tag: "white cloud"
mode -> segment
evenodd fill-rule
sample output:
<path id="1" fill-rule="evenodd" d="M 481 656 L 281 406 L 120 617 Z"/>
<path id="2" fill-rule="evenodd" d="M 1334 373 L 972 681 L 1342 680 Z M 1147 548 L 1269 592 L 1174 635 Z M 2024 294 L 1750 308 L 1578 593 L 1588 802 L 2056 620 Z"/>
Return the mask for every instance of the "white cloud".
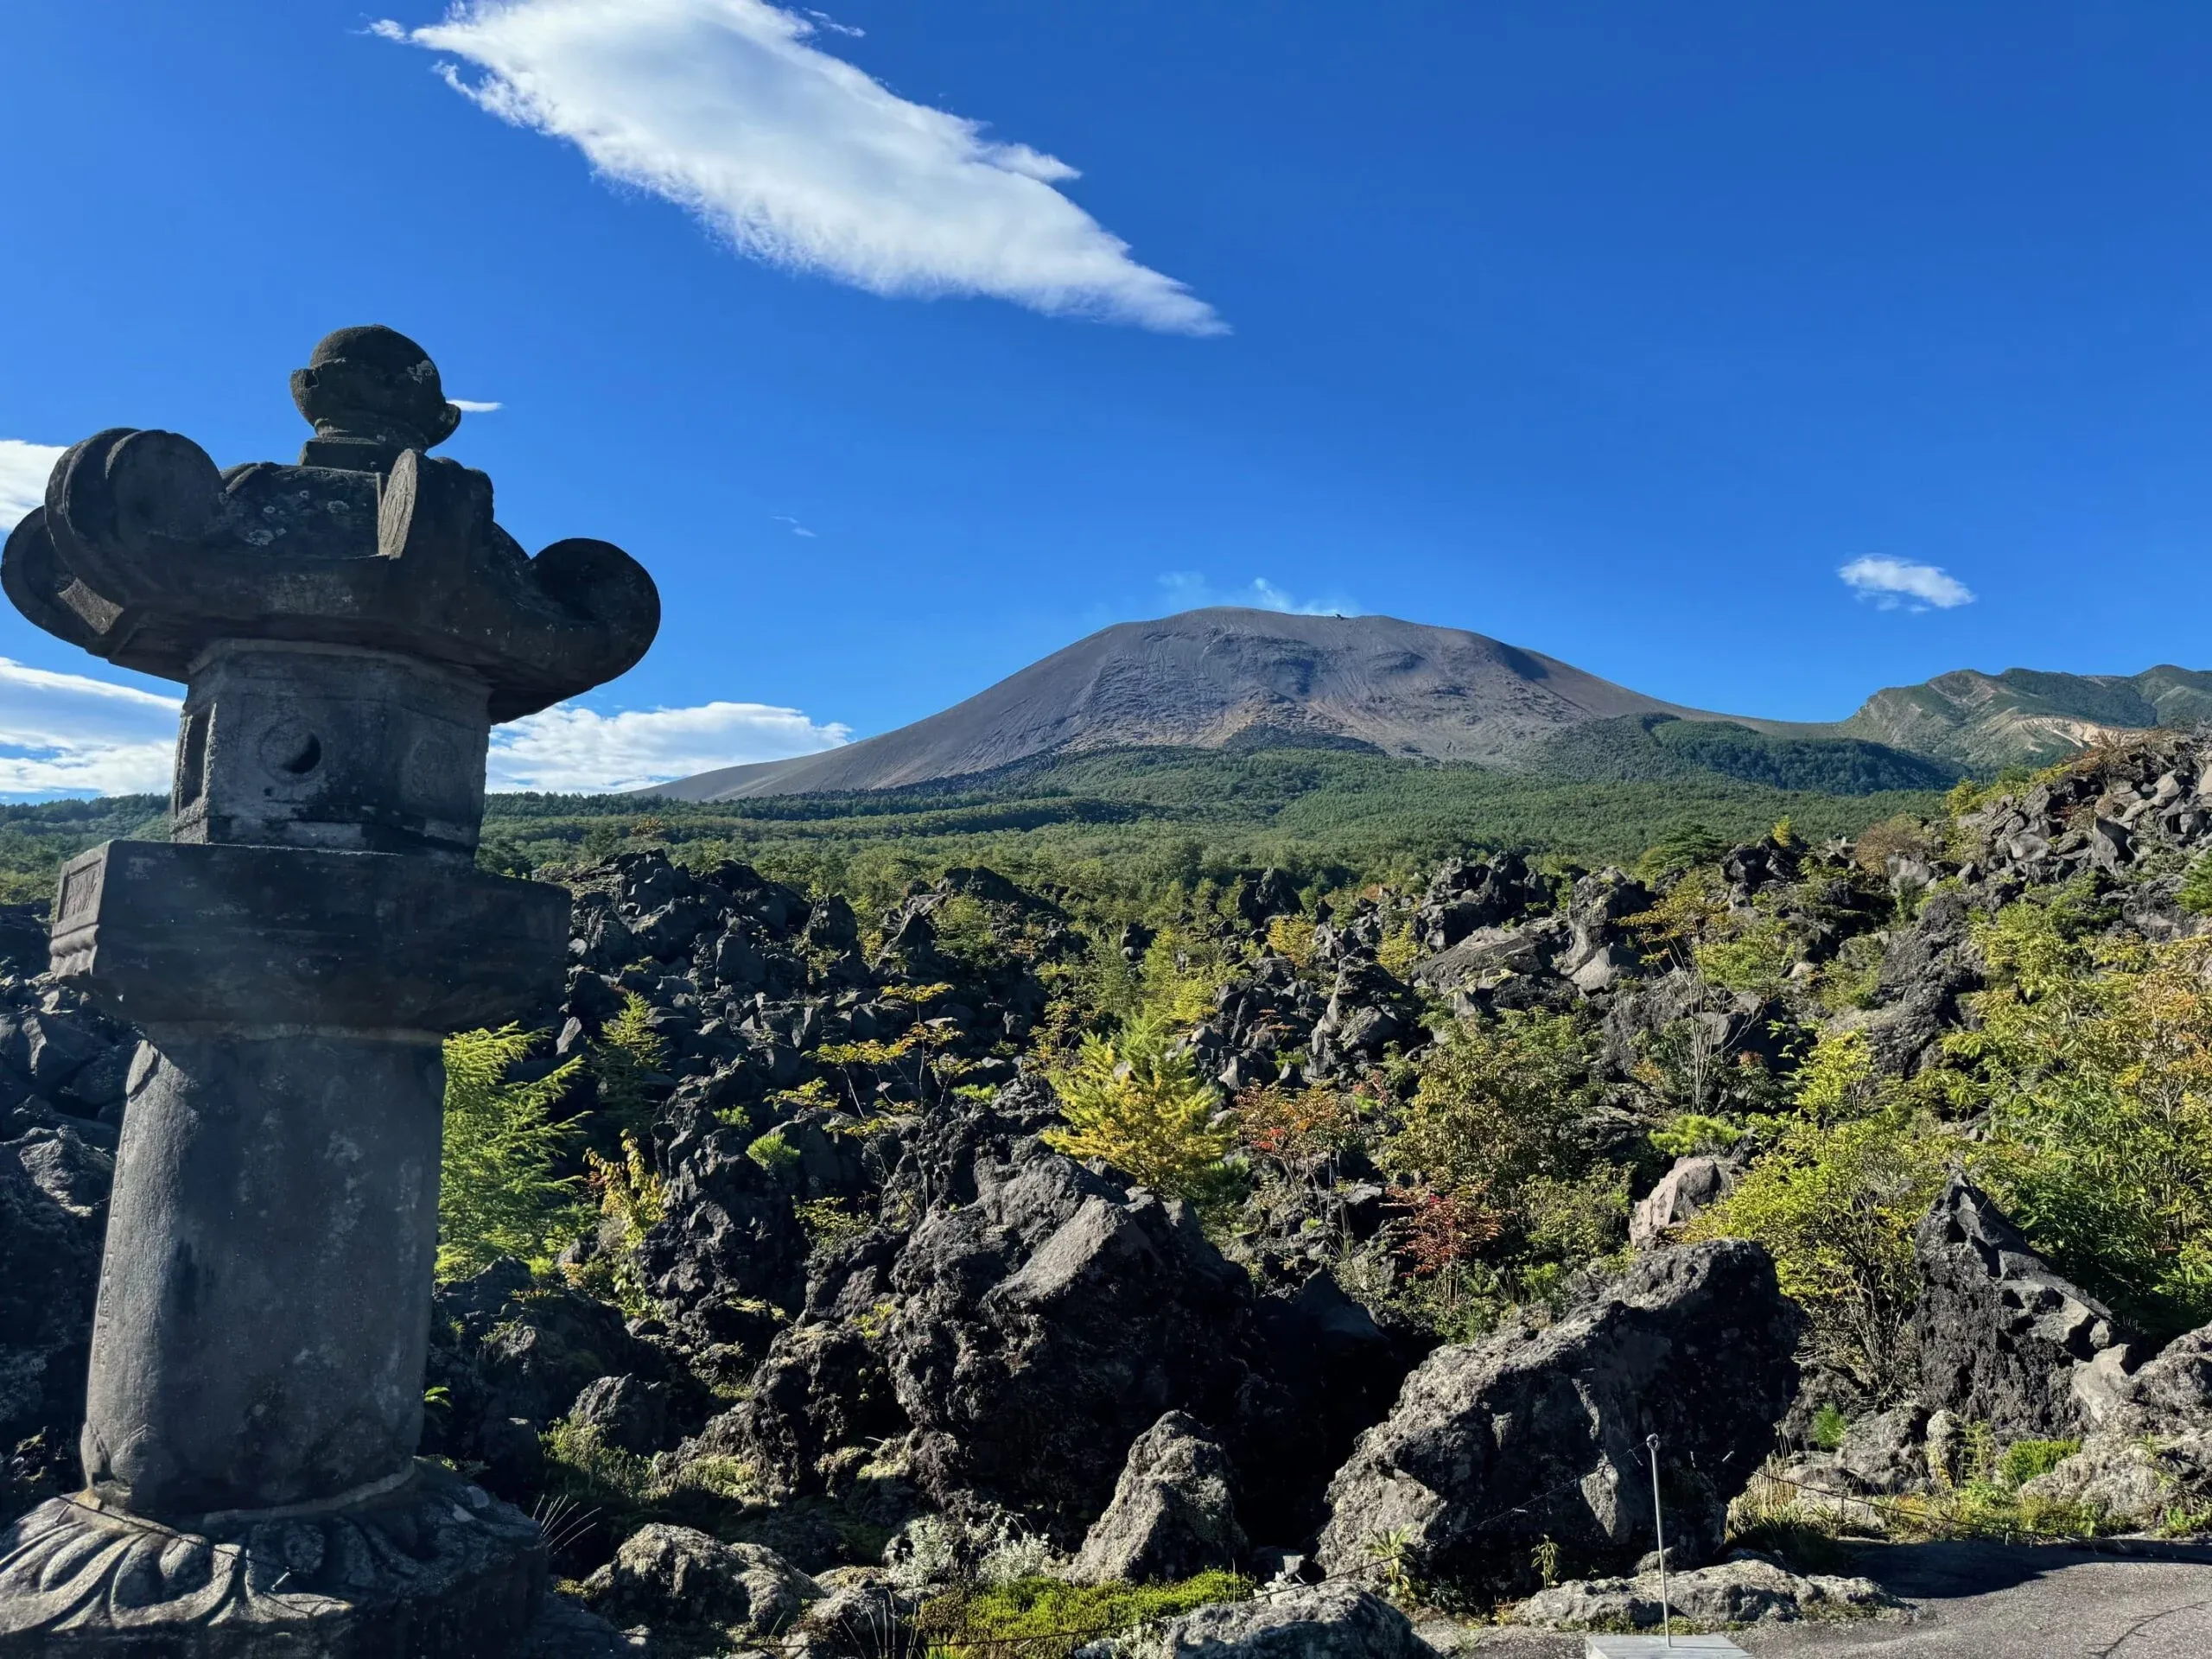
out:
<path id="1" fill-rule="evenodd" d="M 1297 600 L 1266 577 L 1255 578 L 1248 586 L 1224 590 L 1214 588 L 1203 573 L 1185 571 L 1163 574 L 1158 580 L 1169 601 L 1178 611 L 1217 607 L 1241 607 L 1295 614 L 1360 614 L 1360 607 L 1351 600 L 1337 596 L 1323 599 Z"/>
<path id="2" fill-rule="evenodd" d="M 1966 586 L 1938 567 L 1887 557 L 1861 556 L 1840 567 L 1837 574 L 1857 597 L 1872 601 L 1880 609 L 1890 610 L 1902 607 L 1916 613 L 1930 608 L 1948 609 L 1973 602 L 1976 596 Z"/>
<path id="3" fill-rule="evenodd" d="M 809 539 L 817 537 L 817 532 L 801 524 L 797 518 L 789 515 L 777 514 L 772 516 L 775 521 L 786 525 L 794 536 Z"/>
<path id="4" fill-rule="evenodd" d="M 439 69 L 454 88 L 499 118 L 575 143 L 604 176 L 656 194 L 691 211 L 742 253 L 792 269 L 817 271 L 883 296 L 980 295 L 1008 300 L 1047 314 L 1087 316 L 1197 335 L 1226 332 L 1216 312 L 1179 283 L 1134 261 L 1127 246 L 1053 187 L 1079 176 L 1074 168 L 1025 145 L 986 138 L 982 124 L 902 99 L 852 65 L 811 45 L 819 18 L 757 0 L 457 0 L 442 22 L 417 29 L 380 21 L 372 33 L 464 60 L 480 72 L 473 78 L 448 60 Z"/>
<path id="5" fill-rule="evenodd" d="M 43 503 L 46 484 L 54 465 L 64 452 L 61 447 L 43 445 L 11 439 L 0 439 L 0 533 L 11 529 L 33 509 Z"/>
<path id="6" fill-rule="evenodd" d="M 625 711 L 607 715 L 563 704 L 493 730 L 490 756 L 489 787 L 565 792 L 618 791 L 728 766 L 798 756 L 842 745 L 850 740 L 850 728 L 840 723 L 815 723 L 797 709 L 747 702 L 714 702 L 696 707 Z"/>
<path id="7" fill-rule="evenodd" d="M 504 408 L 500 401 L 480 401 L 448 397 L 446 401 L 465 413 L 486 413 L 497 411 Z"/>
<path id="8" fill-rule="evenodd" d="M 180 699 L 79 676 L 36 669 L 0 657 L 0 796 L 92 794 L 166 791 L 169 788 Z"/>

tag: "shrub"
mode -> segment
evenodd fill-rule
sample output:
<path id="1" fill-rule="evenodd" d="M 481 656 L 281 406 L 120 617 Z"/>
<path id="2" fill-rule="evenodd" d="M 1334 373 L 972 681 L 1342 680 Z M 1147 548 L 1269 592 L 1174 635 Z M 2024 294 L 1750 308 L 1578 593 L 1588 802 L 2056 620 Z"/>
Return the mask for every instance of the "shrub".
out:
<path id="1" fill-rule="evenodd" d="M 1965 1069 L 1953 1082 L 1957 1104 L 1986 1114 L 1989 1150 L 1985 1173 L 2009 1213 L 2060 1268 L 2142 1323 L 2172 1332 L 2212 1319 L 2212 939 L 2195 938 L 2149 946 L 2086 938 L 2081 909 L 2063 894 L 2052 903 L 2010 905 L 1977 936 L 1998 982 L 1977 999 L 1978 1027 L 1953 1034 L 1945 1049 Z"/>
<path id="2" fill-rule="evenodd" d="M 753 1140 L 747 1147 L 747 1156 L 765 1170 L 774 1173 L 789 1168 L 800 1161 L 801 1154 L 789 1141 L 780 1130 L 770 1130 Z"/>
<path id="3" fill-rule="evenodd" d="M 550 1110 L 565 1093 L 580 1065 L 574 1058 L 535 1082 L 510 1081 L 508 1074 L 544 1033 L 529 1033 L 512 1026 L 495 1031 L 477 1031 L 449 1036 L 443 1045 L 446 1081 L 436 1273 L 443 1281 L 468 1275 L 504 1256 L 540 1261 L 585 1225 L 589 1213 L 577 1178 L 556 1173 L 575 1132 L 572 1125 L 552 1122 Z"/>
<path id="4" fill-rule="evenodd" d="M 1312 920 L 1302 916 L 1278 916 L 1269 921 L 1266 934 L 1268 946 L 1271 951 L 1287 959 L 1302 973 L 1312 968 L 1317 927 Z"/>
<path id="5" fill-rule="evenodd" d="M 1172 1031 L 1160 1011 L 1146 1009 L 1129 1018 L 1113 1041 L 1085 1035 L 1072 1061 L 1049 1074 L 1069 1127 L 1046 1131 L 1046 1143 L 1077 1159 L 1101 1159 L 1148 1187 L 1179 1195 L 1193 1191 L 1231 1144 L 1230 1133 L 1210 1127 L 1217 1096 L 1187 1052 L 1174 1049 Z"/>
<path id="6" fill-rule="evenodd" d="M 667 1045 L 651 1024 L 652 1007 L 639 994 L 626 991 L 616 1017 L 605 1025 L 600 1039 L 591 1046 L 590 1069 L 596 1084 L 601 1113 L 621 1133 L 641 1131 L 648 1126 L 652 1114 L 647 1080 L 667 1065 Z"/>
<path id="7" fill-rule="evenodd" d="M 601 1250 L 569 1276 L 578 1286 L 620 1306 L 629 1318 L 644 1317 L 654 1311 L 635 1256 L 646 1232 L 661 1219 L 664 1212 L 664 1185 L 647 1162 L 634 1135 L 624 1135 L 620 1160 L 610 1160 L 588 1149 L 584 1155 L 589 1184 L 600 1193 Z"/>
<path id="8" fill-rule="evenodd" d="M 1741 1237 L 1762 1243 L 1773 1255 L 1781 1289 L 1808 1311 L 1815 1351 L 1874 1398 L 1887 1399 L 1907 1383 L 1909 1327 L 1919 1283 L 1913 1232 L 1945 1180 L 1954 1143 L 1922 1119 L 1887 1115 L 1827 1126 L 1806 1118 L 1789 1123 L 1773 1147 L 1753 1163 L 1727 1195 L 1688 1224 L 1687 1237 Z"/>

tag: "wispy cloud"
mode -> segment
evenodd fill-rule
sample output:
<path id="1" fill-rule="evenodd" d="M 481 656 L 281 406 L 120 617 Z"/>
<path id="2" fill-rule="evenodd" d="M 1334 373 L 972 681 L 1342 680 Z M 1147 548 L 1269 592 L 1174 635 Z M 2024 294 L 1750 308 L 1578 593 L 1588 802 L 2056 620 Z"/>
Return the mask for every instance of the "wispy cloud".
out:
<path id="1" fill-rule="evenodd" d="M 1255 578 L 1244 588 L 1217 588 L 1202 572 L 1182 571 L 1165 574 L 1157 579 L 1168 601 L 1177 611 L 1216 607 L 1243 607 L 1297 614 L 1359 614 L 1362 607 L 1350 599 L 1336 595 L 1318 599 L 1296 599 L 1266 577 Z"/>
<path id="2" fill-rule="evenodd" d="M 1182 283 L 1136 262 L 1125 245 L 1055 188 L 1079 176 L 1073 167 L 1026 145 L 988 138 L 982 123 L 909 101 L 814 43 L 819 28 L 850 34 L 821 16 L 754 0 L 459 0 L 442 22 L 416 29 L 380 21 L 373 34 L 449 55 L 439 68 L 456 90 L 499 118 L 575 143 L 604 176 L 658 194 L 691 211 L 741 253 L 890 296 L 983 295 L 1050 314 L 1087 316 L 1195 335 L 1225 332 L 1219 316 Z"/>
<path id="3" fill-rule="evenodd" d="M 815 538 L 817 533 L 802 524 L 797 518 L 789 515 L 779 514 L 772 516 L 775 521 L 786 525 L 793 535 L 805 538 Z"/>
<path id="4" fill-rule="evenodd" d="M 81 676 L 41 670 L 0 657 L 0 796 L 165 792 L 170 785 L 180 699 Z"/>
<path id="5" fill-rule="evenodd" d="M 478 401 L 448 397 L 447 401 L 465 413 L 486 413 L 497 411 L 503 408 L 503 403 L 499 401 Z"/>
<path id="6" fill-rule="evenodd" d="M 11 529 L 34 508 L 43 503 L 46 485 L 54 465 L 65 450 L 60 447 L 38 444 L 13 439 L 0 439 L 0 533 Z"/>
<path id="7" fill-rule="evenodd" d="M 641 786 L 723 766 L 811 753 L 849 741 L 851 730 L 842 723 L 815 723 L 797 709 L 747 702 L 715 702 L 696 707 L 624 711 L 608 715 L 564 704 L 493 730 L 490 756 L 489 786 L 563 792 L 613 791 Z"/>
<path id="8" fill-rule="evenodd" d="M 1840 568 L 1838 575 L 1856 596 L 1885 610 L 1903 608 L 1917 613 L 1931 608 L 1949 609 L 1973 602 L 1976 596 L 1967 587 L 1938 567 L 1888 557 L 1859 556 Z"/>

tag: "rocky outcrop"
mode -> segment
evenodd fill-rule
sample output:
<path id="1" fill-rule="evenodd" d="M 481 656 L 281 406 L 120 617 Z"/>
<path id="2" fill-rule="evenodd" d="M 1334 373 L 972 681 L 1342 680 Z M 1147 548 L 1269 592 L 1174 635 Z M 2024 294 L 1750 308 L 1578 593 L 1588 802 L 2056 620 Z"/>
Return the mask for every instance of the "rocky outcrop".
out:
<path id="1" fill-rule="evenodd" d="M 1025 1136 L 978 1148 L 947 1196 L 962 1198 L 919 1220 L 890 1276 L 900 1300 L 888 1341 L 897 1400 L 916 1427 L 914 1463 L 924 1486 L 944 1500 L 972 1491 L 1076 1536 L 1108 1504 L 1131 1443 L 1171 1409 L 1221 1426 L 1249 1420 L 1260 1382 L 1249 1281 L 1221 1257 L 1182 1203 L 1121 1188 Z"/>
<path id="2" fill-rule="evenodd" d="M 2212 1509 L 2212 1326 L 2183 1335 L 2117 1386 L 2104 1420 L 2075 1453 L 2046 1474 L 2024 1484 L 2023 1495 L 2032 1501 L 2075 1505 L 2113 1528 L 2146 1529 L 2181 1522 L 2197 1529 Z"/>
<path id="3" fill-rule="evenodd" d="M 1086 1583 L 1181 1580 L 1207 1570 L 1233 1567 L 1246 1552 L 1246 1539 L 1236 1516 L 1234 1473 L 1224 1453 L 1185 1413 L 1170 1412 L 1132 1445 L 1111 1503 L 1087 1533 L 1070 1576 Z"/>
<path id="4" fill-rule="evenodd" d="M 598 1569 L 584 1585 L 583 1594 L 599 1612 L 621 1622 L 643 1622 L 657 1626 L 711 1626 L 734 1638 L 772 1638 L 790 1630 L 823 1591 L 772 1551 L 756 1545 L 725 1543 L 693 1529 L 656 1523 L 646 1526 L 620 1544 L 613 1560 Z"/>
<path id="5" fill-rule="evenodd" d="M 1630 1244 L 1638 1249 L 1647 1249 L 1719 1200 L 1732 1180 L 1732 1170 L 1719 1159 L 1701 1155 L 1679 1157 L 1669 1171 L 1631 1211 L 1629 1225 Z"/>
<path id="6" fill-rule="evenodd" d="M 2108 1414 L 2118 1387 L 2139 1356 L 2140 1340 L 2114 1319 L 2108 1308 L 2054 1271 L 1986 1196 L 1962 1175 L 1955 1174 L 1916 1231 L 1916 1244 L 1924 1286 L 1915 1315 L 1923 1404 L 1971 1421 L 1986 1421 L 1999 1440 L 2077 1436 Z"/>
<path id="7" fill-rule="evenodd" d="M 1150 1650 L 1163 1659 L 1434 1659 L 1434 1649 L 1415 1634 L 1405 1615 L 1371 1592 L 1350 1583 L 1339 1582 L 1264 1592 L 1249 1600 L 1207 1606 L 1166 1622 L 1151 1640 Z"/>
<path id="8" fill-rule="evenodd" d="M 1725 1562 L 1669 1575 L 1664 1588 L 1676 1630 L 1722 1630 L 1753 1624 L 1864 1618 L 1902 1608 L 1904 1604 L 1865 1577 L 1796 1574 L 1762 1557 L 1744 1555 Z M 1662 1625 L 1661 1582 L 1656 1571 L 1630 1577 L 1567 1582 L 1540 1591 L 1513 1611 L 1515 1623 L 1565 1630 L 1657 1630 Z"/>
<path id="9" fill-rule="evenodd" d="M 1332 1573 L 1356 1570 L 1383 1547 L 1402 1552 L 1408 1570 L 1421 1579 L 1508 1590 L 1527 1587 L 1531 1548 L 1549 1538 L 1572 1570 L 1634 1561 L 1653 1535 L 1646 1435 L 1660 1435 L 1669 1538 L 1694 1560 L 1718 1548 L 1727 1505 L 1774 1444 L 1774 1427 L 1796 1387 L 1800 1316 L 1778 1292 L 1770 1260 L 1756 1244 L 1724 1240 L 1646 1255 L 1592 1300 L 1545 1330 L 1508 1329 L 1478 1344 L 1439 1349 L 1408 1379 L 1389 1418 L 1365 1434 L 1331 1484 L 1319 1559 Z"/>
<path id="10" fill-rule="evenodd" d="M 0 1145 L 0 1500 L 8 1516 L 78 1484 L 77 1446 L 112 1154 L 82 1129 L 67 1123 L 31 1128 Z"/>

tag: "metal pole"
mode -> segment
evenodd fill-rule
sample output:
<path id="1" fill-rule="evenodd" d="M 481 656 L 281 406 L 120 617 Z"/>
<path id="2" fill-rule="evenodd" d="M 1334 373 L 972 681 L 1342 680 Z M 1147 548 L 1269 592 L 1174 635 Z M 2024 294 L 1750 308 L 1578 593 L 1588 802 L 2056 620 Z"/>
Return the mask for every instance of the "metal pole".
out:
<path id="1" fill-rule="evenodd" d="M 1656 1540 L 1663 1642 L 1668 1648 L 1672 1648 L 1671 1616 L 1668 1597 L 1666 1548 L 1661 1506 L 1658 1457 L 1660 1440 L 1656 1433 L 1646 1437 L 1651 1467 L 1654 1503 L 1655 1534 Z"/>

